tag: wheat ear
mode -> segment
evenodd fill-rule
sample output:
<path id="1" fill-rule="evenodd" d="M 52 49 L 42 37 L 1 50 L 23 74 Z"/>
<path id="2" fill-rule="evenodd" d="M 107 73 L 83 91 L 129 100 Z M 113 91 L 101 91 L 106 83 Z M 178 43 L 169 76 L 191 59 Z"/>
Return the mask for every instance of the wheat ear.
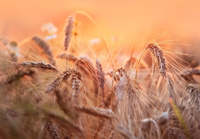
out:
<path id="1" fill-rule="evenodd" d="M 112 119 L 113 118 L 117 118 L 113 115 L 115 114 L 111 111 L 113 110 L 107 109 L 98 108 L 92 107 L 86 107 L 82 106 L 82 107 L 75 106 L 76 109 L 81 112 L 89 114 L 95 116 L 103 118 Z"/>
<path id="2" fill-rule="evenodd" d="M 34 74 L 36 72 L 34 70 L 28 69 L 26 70 L 18 70 L 18 72 L 17 73 L 12 75 L 8 77 L 7 76 L 6 84 L 10 84 L 19 79 L 22 78 L 27 75 L 30 76 Z"/>
<path id="3" fill-rule="evenodd" d="M 74 16 L 69 16 L 67 21 L 67 25 L 65 29 L 65 38 L 64 42 L 65 50 L 67 50 L 69 46 L 70 41 L 73 28 L 74 24 Z"/>
<path id="4" fill-rule="evenodd" d="M 167 70 L 166 66 L 166 62 L 165 58 L 163 54 L 163 51 L 157 44 L 153 43 L 148 43 L 147 47 L 145 49 L 142 53 L 139 59 L 136 70 L 135 81 L 137 78 L 137 74 L 139 67 L 141 59 L 144 55 L 147 50 L 149 50 L 157 59 L 158 64 L 161 75 L 165 78 L 166 78 L 166 68 Z"/>
<path id="5" fill-rule="evenodd" d="M 58 131 L 58 126 L 57 128 L 55 124 L 51 122 L 47 122 L 46 124 L 46 128 L 49 134 L 52 139 L 61 139 L 60 136 L 59 132 Z"/>
<path id="6" fill-rule="evenodd" d="M 63 80 L 67 80 L 71 75 L 71 70 L 67 70 L 65 71 L 56 78 L 48 87 L 46 91 L 46 93 L 52 92 L 52 91 L 56 89 Z"/>
<path id="7" fill-rule="evenodd" d="M 32 39 L 42 50 L 43 48 L 44 53 L 48 56 L 48 59 L 51 64 L 55 66 L 55 62 L 56 63 L 54 59 L 53 58 L 53 54 L 50 48 L 50 47 L 44 40 L 37 36 L 33 36 L 35 37 L 32 37 Z"/>
<path id="8" fill-rule="evenodd" d="M 105 74 L 102 69 L 102 66 L 99 60 L 97 58 L 96 63 L 97 73 L 98 79 L 100 86 L 101 90 L 102 89 L 103 96 L 103 100 L 104 102 L 105 93 L 104 95 L 104 90 L 105 78 Z"/>
<path id="9" fill-rule="evenodd" d="M 41 62 L 37 62 L 29 61 L 27 62 L 25 62 L 16 64 L 16 66 L 20 66 L 24 67 L 35 68 L 47 69 L 57 71 L 59 70 L 55 69 L 57 68 L 52 65 L 48 63 Z"/>

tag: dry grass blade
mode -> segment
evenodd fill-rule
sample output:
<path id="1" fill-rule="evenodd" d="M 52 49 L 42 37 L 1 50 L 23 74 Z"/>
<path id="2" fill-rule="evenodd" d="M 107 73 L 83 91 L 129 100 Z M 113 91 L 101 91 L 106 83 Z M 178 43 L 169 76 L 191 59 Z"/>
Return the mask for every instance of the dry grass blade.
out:
<path id="1" fill-rule="evenodd" d="M 55 124 L 51 122 L 47 122 L 46 124 L 46 128 L 49 134 L 52 139 L 61 139 L 60 136 L 59 132 L 58 131 L 58 126 L 57 128 Z"/>
<path id="2" fill-rule="evenodd" d="M 98 108 L 92 107 L 83 107 L 85 106 L 81 107 L 75 106 L 76 109 L 81 112 L 95 116 L 109 119 L 116 118 L 113 112 L 111 111 L 113 110 L 107 109 Z"/>
<path id="3" fill-rule="evenodd" d="M 69 16 L 67 21 L 67 25 L 65 31 L 65 41 L 64 42 L 65 50 L 67 50 L 69 46 L 70 41 L 73 28 L 74 24 L 74 16 Z"/>
<path id="4" fill-rule="evenodd" d="M 170 100 L 169 98 L 169 101 L 174 111 L 174 112 L 178 119 L 180 123 L 183 128 L 184 131 L 188 138 L 190 138 L 190 135 L 186 124 L 182 115 L 180 111 L 176 105 L 171 98 Z"/>
<path id="5" fill-rule="evenodd" d="M 43 40 L 39 37 L 38 36 L 34 36 L 32 39 L 39 47 L 43 49 L 44 53 L 48 56 L 48 59 L 51 64 L 55 66 L 55 62 L 56 63 L 54 59 L 53 58 L 53 54 L 51 50 L 49 45 Z"/>
<path id="6" fill-rule="evenodd" d="M 48 63 L 40 62 L 36 62 L 28 61 L 30 62 L 25 62 L 16 64 L 16 66 L 20 66 L 24 67 L 35 68 L 47 69 L 57 71 L 59 70 L 55 69 L 57 68 L 52 65 Z"/>

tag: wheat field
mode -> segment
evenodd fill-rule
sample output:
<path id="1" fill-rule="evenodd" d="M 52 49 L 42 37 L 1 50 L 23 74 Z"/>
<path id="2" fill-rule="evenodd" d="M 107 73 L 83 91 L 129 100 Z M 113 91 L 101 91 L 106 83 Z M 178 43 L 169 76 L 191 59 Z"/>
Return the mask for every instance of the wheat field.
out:
<path id="1" fill-rule="evenodd" d="M 153 39 L 144 43 L 138 50 L 138 47 L 130 46 L 131 49 L 125 49 L 114 39 L 112 43 L 108 43 L 105 38 L 102 31 L 96 22 L 95 19 L 85 12 L 78 11 L 68 17 L 64 26 L 58 29 L 57 39 L 51 34 L 46 33 L 47 37 L 43 34 L 39 35 L 34 35 L 19 42 L 11 40 L 5 36 L 0 36 L 0 126 L 0 138 L 5 139 L 80 139 L 119 139 L 123 138 L 128 139 L 198 139 L 200 135 L 200 92 L 199 79 L 200 71 L 198 61 L 191 59 L 190 55 L 165 47 L 165 43 L 160 42 Z M 91 40 L 88 44 L 81 40 L 81 33 L 79 33 L 79 21 L 75 17 L 79 15 L 84 16 L 93 24 L 101 37 Z M 110 46 L 115 44 L 115 48 Z"/>

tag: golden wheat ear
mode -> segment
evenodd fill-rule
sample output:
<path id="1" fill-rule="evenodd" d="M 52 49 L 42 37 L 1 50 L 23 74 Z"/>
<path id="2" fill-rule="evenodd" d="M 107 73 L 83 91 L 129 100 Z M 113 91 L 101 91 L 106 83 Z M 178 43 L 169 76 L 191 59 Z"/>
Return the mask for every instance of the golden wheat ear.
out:
<path id="1" fill-rule="evenodd" d="M 104 90 L 105 78 L 105 74 L 102 69 L 102 66 L 99 60 L 97 58 L 96 62 L 97 74 L 99 83 L 100 85 L 101 90 L 102 88 L 103 98 L 103 102 L 105 97 Z"/>
<path id="2" fill-rule="evenodd" d="M 165 78 L 166 78 L 166 68 L 167 70 L 166 65 L 166 60 L 163 54 L 163 51 L 157 44 L 153 43 L 148 43 L 146 48 L 145 49 L 142 53 L 139 59 L 136 70 L 135 81 L 137 78 L 137 76 L 139 68 L 140 62 L 146 51 L 148 50 L 156 57 L 158 64 L 161 75 Z"/>
<path id="3" fill-rule="evenodd" d="M 74 24 L 75 16 L 73 15 L 71 16 L 69 16 L 67 20 L 67 25 L 65 29 L 65 38 L 64 43 L 65 51 L 68 50 L 71 38 L 73 28 Z"/>
<path id="4" fill-rule="evenodd" d="M 51 51 L 49 44 L 48 46 L 47 42 L 44 41 L 44 40 L 37 36 L 33 36 L 35 37 L 32 37 L 32 39 L 39 47 L 43 49 L 44 53 L 47 55 L 49 63 L 55 66 L 56 63 L 53 57 L 52 49 Z"/>
<path id="5" fill-rule="evenodd" d="M 80 73 L 84 73 L 82 74 L 92 78 L 94 87 L 95 89 L 95 90 L 94 92 L 97 98 L 99 90 L 98 84 L 98 80 L 96 75 L 96 71 L 94 66 L 90 58 L 84 57 L 80 57 L 75 63 L 76 68 L 77 68 L 82 72 Z"/>
<path id="6" fill-rule="evenodd" d="M 65 71 L 61 74 L 50 84 L 49 83 L 47 90 L 46 88 L 46 93 L 49 93 L 55 90 L 55 88 L 56 90 L 58 86 L 59 88 L 59 86 L 62 82 L 63 80 L 67 80 L 71 75 L 71 70 L 67 70 Z"/>
<path id="7" fill-rule="evenodd" d="M 49 135 L 52 139 L 61 139 L 60 134 L 58 130 L 58 127 L 52 122 L 48 121 L 46 124 L 46 130 L 48 131 Z"/>
<path id="8" fill-rule="evenodd" d="M 35 72 L 35 71 L 31 69 L 28 69 L 24 70 L 18 70 L 18 72 L 12 75 L 7 77 L 6 84 L 10 84 L 21 78 L 23 78 L 25 76 L 32 76 Z"/>
<path id="9" fill-rule="evenodd" d="M 197 84 L 189 84 L 186 89 L 190 96 L 191 102 L 192 104 L 193 102 L 196 106 L 197 109 L 200 105 L 200 86 Z"/>
<path id="10" fill-rule="evenodd" d="M 52 65 L 48 63 L 41 62 L 37 62 L 29 61 L 28 62 L 18 63 L 14 65 L 24 67 L 33 68 L 48 69 L 48 70 L 59 71 L 56 69 L 57 68 Z"/>

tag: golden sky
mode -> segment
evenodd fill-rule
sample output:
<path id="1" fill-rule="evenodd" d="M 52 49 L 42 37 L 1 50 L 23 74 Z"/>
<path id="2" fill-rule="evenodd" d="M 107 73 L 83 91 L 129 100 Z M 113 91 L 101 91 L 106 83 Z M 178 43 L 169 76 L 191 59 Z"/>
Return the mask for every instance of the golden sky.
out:
<path id="1" fill-rule="evenodd" d="M 131 40 L 138 37 L 143 38 L 147 37 L 148 39 L 149 34 L 155 35 L 161 33 L 168 32 L 168 34 L 172 34 L 178 39 L 182 39 L 190 37 L 195 37 L 200 38 L 200 7 L 199 9 L 200 2 L 197 0 L 137 0 L 0 0 L 0 37 L 2 35 L 17 39 L 22 39 L 25 37 L 40 33 L 42 25 L 47 22 L 52 22 L 59 27 L 65 24 L 67 18 L 73 11 L 80 10 L 86 11 L 88 13 L 94 18 L 101 28 L 103 32 L 106 37 L 117 36 L 122 37 L 120 38 L 125 39 Z M 85 17 L 80 18 L 83 19 L 81 23 L 87 25 L 88 21 Z M 85 33 L 89 33 L 92 31 L 88 27 Z"/>

